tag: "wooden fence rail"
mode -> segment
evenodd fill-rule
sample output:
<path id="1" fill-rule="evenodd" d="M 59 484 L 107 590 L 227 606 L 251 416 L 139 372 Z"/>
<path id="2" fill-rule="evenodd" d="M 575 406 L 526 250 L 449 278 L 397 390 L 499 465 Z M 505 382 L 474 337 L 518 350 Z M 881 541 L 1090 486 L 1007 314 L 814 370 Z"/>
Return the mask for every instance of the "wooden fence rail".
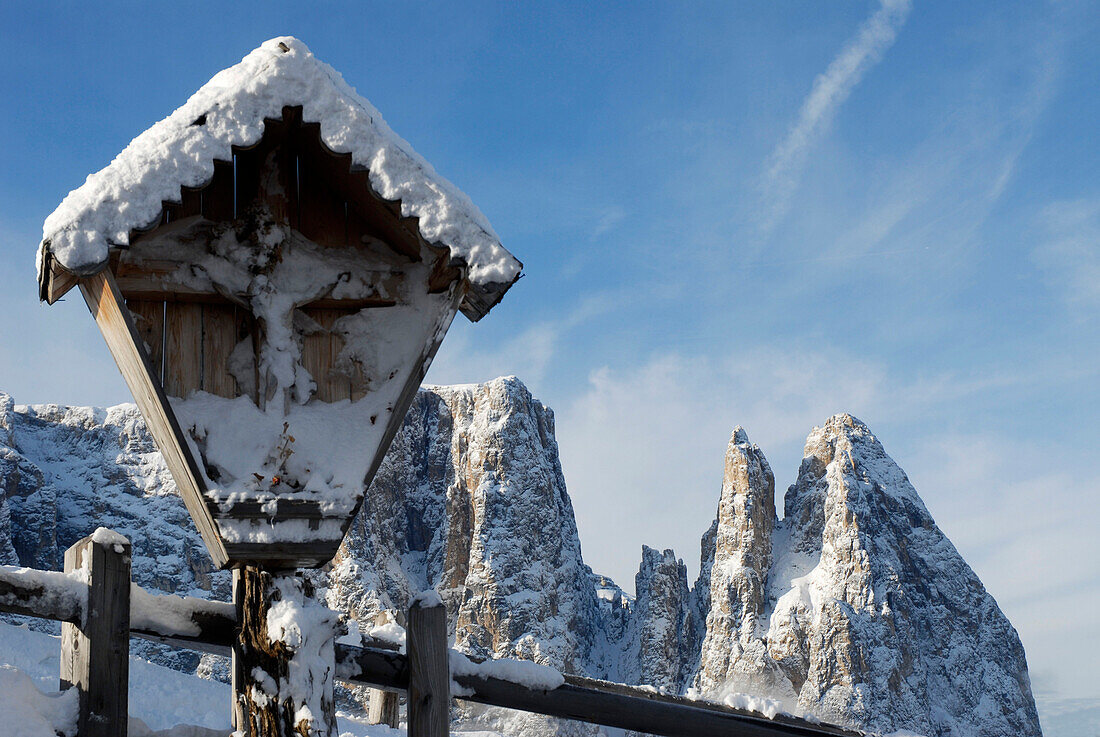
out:
<path id="1" fill-rule="evenodd" d="M 562 684 L 552 689 L 543 689 L 480 673 L 451 673 L 448 656 L 445 613 L 441 604 L 418 602 L 409 610 L 407 655 L 385 647 L 335 645 L 336 679 L 409 695 L 408 737 L 445 737 L 452 682 L 463 700 L 668 737 L 744 737 L 813 736 L 860 737 L 864 733 L 784 715 L 769 718 L 751 711 L 660 693 L 644 688 L 566 675 Z M 129 635 L 186 648 L 226 655 L 231 652 L 238 628 L 233 604 L 169 595 L 154 595 L 135 585 L 110 587 L 115 607 L 103 607 L 103 594 L 93 593 L 103 586 L 95 561 L 107 544 L 116 555 L 130 557 L 115 551 L 116 540 L 106 544 L 89 536 L 72 547 L 92 551 L 91 567 L 83 567 L 84 556 L 73 556 L 72 572 L 62 573 L 0 566 L 0 611 L 62 621 L 85 636 L 103 640 L 124 618 L 119 607 L 125 598 Z M 120 647 L 85 647 L 93 672 L 114 674 L 98 683 L 95 676 L 69 681 L 81 688 L 81 711 L 90 714 L 125 713 L 126 688 L 119 660 L 128 662 L 128 648 Z M 126 719 L 92 719 L 82 716 L 79 737 L 125 737 Z M 68 640 L 62 639 L 62 671 L 71 653 L 65 654 Z M 122 702 L 105 705 L 94 700 L 113 696 Z M 104 616 L 115 623 L 96 621 Z"/>

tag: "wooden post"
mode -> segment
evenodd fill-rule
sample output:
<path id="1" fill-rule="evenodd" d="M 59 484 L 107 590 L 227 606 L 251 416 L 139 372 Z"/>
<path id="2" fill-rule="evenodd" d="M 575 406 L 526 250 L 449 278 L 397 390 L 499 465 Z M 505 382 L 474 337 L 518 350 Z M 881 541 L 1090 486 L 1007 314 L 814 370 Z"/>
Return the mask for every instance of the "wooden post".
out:
<path id="1" fill-rule="evenodd" d="M 415 599 L 409 610 L 406 646 L 409 668 L 409 679 L 407 708 L 408 737 L 447 737 L 449 732 L 450 692 L 450 672 L 445 608 L 439 598 L 425 596 Z"/>
<path id="2" fill-rule="evenodd" d="M 368 724 L 383 724 L 395 728 L 399 725 L 399 695 L 395 691 L 372 688 L 368 690 Z M 402 624 L 395 610 L 383 610 L 376 615 L 374 622 L 376 626 L 386 625 L 391 623 Z M 387 642 L 374 641 L 373 645 L 382 649 L 399 650 L 399 645 Z"/>
<path id="3" fill-rule="evenodd" d="M 79 737 L 126 737 L 128 717 L 128 646 L 129 642 L 131 545 L 125 537 L 101 527 L 94 534 L 79 541 L 64 553 L 64 566 L 67 573 L 82 569 L 88 571 L 88 599 L 79 624 L 66 623 L 62 624 L 60 671 L 60 686 L 62 690 L 75 686 L 79 691 L 78 732 Z"/>
<path id="4" fill-rule="evenodd" d="M 298 573 L 274 573 L 255 566 L 246 565 L 234 570 L 234 603 L 240 628 L 232 653 L 233 728 L 247 737 L 335 737 L 337 730 L 334 695 L 336 615 L 312 599 L 313 587 Z"/>
<path id="5" fill-rule="evenodd" d="M 396 692 L 370 688 L 369 693 L 369 705 L 368 724 L 383 724 L 395 728 L 399 725 L 399 697 Z"/>

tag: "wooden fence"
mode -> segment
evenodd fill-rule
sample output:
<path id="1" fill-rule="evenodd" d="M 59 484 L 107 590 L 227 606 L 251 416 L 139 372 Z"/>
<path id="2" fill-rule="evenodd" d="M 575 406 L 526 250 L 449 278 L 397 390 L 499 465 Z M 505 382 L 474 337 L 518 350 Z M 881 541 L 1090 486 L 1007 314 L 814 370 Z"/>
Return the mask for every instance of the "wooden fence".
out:
<path id="1" fill-rule="evenodd" d="M 448 730 L 452 683 L 459 686 L 455 698 L 487 705 L 509 708 L 667 737 L 720 737 L 833 736 L 859 737 L 862 733 L 783 715 L 768 718 L 754 712 L 658 692 L 649 689 L 567 675 L 556 688 L 540 688 L 487 674 L 486 668 L 464 668 L 452 673 L 444 606 L 414 603 L 408 613 L 406 655 L 380 644 L 362 647 L 336 644 L 336 679 L 392 693 L 406 692 L 408 737 L 446 737 Z M 62 621 L 60 688 L 79 688 L 79 737 L 126 737 L 128 640 L 132 636 L 211 653 L 230 655 L 238 630 L 234 605 L 195 598 L 152 594 L 130 582 L 130 544 L 124 537 L 103 530 L 74 544 L 65 554 L 65 573 L 0 566 L 0 611 Z M 388 721 L 396 717 L 394 701 L 388 714 L 376 718 Z"/>

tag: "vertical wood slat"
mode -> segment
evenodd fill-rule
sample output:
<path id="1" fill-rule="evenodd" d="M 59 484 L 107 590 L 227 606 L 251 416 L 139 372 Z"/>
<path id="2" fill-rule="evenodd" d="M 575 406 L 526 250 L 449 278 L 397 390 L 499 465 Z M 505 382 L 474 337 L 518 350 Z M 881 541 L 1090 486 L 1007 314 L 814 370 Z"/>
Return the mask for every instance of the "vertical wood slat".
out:
<path id="1" fill-rule="evenodd" d="M 201 214 L 202 197 L 200 190 L 183 187 L 181 191 L 181 200 L 179 204 L 171 203 L 166 203 L 164 207 L 163 222 L 170 223 L 188 217 Z"/>
<path id="2" fill-rule="evenodd" d="M 408 701 L 407 706 L 408 737 L 446 737 L 449 733 L 450 689 L 450 674 L 448 654 L 446 614 L 443 604 L 425 605 L 424 601 L 416 600 L 410 608 L 408 617 L 407 652 L 409 671 Z"/>
<path id="3" fill-rule="evenodd" d="M 369 689 L 368 724 L 383 724 L 397 729 L 399 722 L 399 696 L 395 692 L 378 689 Z"/>
<path id="4" fill-rule="evenodd" d="M 165 303 L 160 301 L 148 301 L 128 300 L 127 307 L 133 316 L 135 326 L 145 345 L 155 376 L 159 379 L 163 379 L 163 347 L 165 311 Z"/>
<path id="5" fill-rule="evenodd" d="M 336 320 L 344 314 L 342 310 L 305 307 L 302 311 L 324 329 L 320 332 L 302 336 L 302 364 L 314 379 L 317 385 L 315 396 L 319 401 L 332 402 L 350 398 L 351 387 L 349 378 L 332 373 L 337 358 L 344 345 L 343 339 L 331 330 Z"/>
<path id="6" fill-rule="evenodd" d="M 210 183 L 201 192 L 201 206 L 203 218 L 213 221 L 225 221 L 232 220 L 234 216 L 233 208 L 234 202 L 234 175 L 232 162 L 214 160 L 214 175 Z"/>
<path id="7" fill-rule="evenodd" d="M 399 697 L 396 692 L 374 688 L 369 688 L 368 693 L 368 724 L 383 724 L 395 728 L 399 725 Z M 373 622 L 377 626 L 395 622 L 399 625 L 408 621 L 396 617 L 397 612 L 390 610 L 383 610 L 377 614 Z M 373 646 L 383 649 L 398 650 L 399 646 L 388 642 L 374 641 Z"/>
<path id="8" fill-rule="evenodd" d="M 228 367 L 228 359 L 238 341 L 238 323 L 235 305 L 203 305 L 201 315 L 202 351 L 202 390 L 219 396 L 231 398 L 238 396 L 238 385 Z"/>
<path id="9" fill-rule="evenodd" d="M 83 568 L 88 570 L 88 600 L 79 625 L 68 623 L 62 624 L 60 689 L 76 687 L 78 691 L 78 734 L 82 737 L 126 737 L 128 716 L 128 660 L 129 654 L 131 545 L 126 539 L 98 541 L 89 535 L 65 551 L 64 564 L 66 573 Z"/>
<path id="10" fill-rule="evenodd" d="M 107 344 L 109 349 L 143 416 L 150 432 L 174 479 L 187 508 L 199 531 L 216 567 L 221 568 L 228 563 L 225 548 L 203 496 L 204 488 L 198 466 L 192 455 L 160 382 L 155 379 L 149 359 L 141 345 L 142 341 L 110 271 L 105 270 L 79 281 L 83 296 Z"/>
<path id="11" fill-rule="evenodd" d="M 326 247 L 343 248 L 347 242 L 347 206 L 343 198 L 332 192 L 322 171 L 315 165 L 312 157 L 302 157 L 298 164 L 299 194 L 299 231 L 307 238 L 317 244 Z"/>
<path id="12" fill-rule="evenodd" d="M 202 315 L 203 305 L 195 303 L 169 302 L 165 306 L 165 350 L 163 375 L 165 392 L 170 396 L 186 398 L 191 392 L 202 388 L 203 349 L 202 340 L 203 319 Z"/>

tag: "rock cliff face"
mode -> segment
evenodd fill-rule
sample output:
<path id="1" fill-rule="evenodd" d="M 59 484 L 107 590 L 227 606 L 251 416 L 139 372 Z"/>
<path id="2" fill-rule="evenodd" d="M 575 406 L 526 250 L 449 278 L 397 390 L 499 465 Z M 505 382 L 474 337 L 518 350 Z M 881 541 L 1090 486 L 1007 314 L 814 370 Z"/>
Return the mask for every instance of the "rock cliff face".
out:
<path id="1" fill-rule="evenodd" d="M 809 435 L 797 481 L 786 492 L 784 520 L 774 522 L 772 478 L 760 451 L 736 431 L 727 453 L 725 482 L 715 527 L 704 538 L 704 567 L 710 555 L 709 587 L 696 586 L 697 596 L 709 598 L 709 610 L 696 685 L 714 697 L 729 691 L 763 692 L 825 718 L 883 731 L 906 729 L 929 735 L 1041 735 L 1020 639 L 978 579 L 937 526 L 907 478 L 864 424 L 849 415 L 837 415 Z"/>
<path id="2" fill-rule="evenodd" d="M 822 717 L 884 732 L 904 728 L 934 736 L 1040 735 L 1022 647 L 1014 630 L 933 520 L 905 476 L 862 422 L 840 414 L 810 434 L 797 482 L 786 493 L 784 519 L 776 520 L 773 475 L 763 454 L 739 427 L 730 439 L 716 521 L 702 538 L 700 577 L 689 588 L 685 566 L 672 551 L 644 548 L 633 597 L 585 565 L 558 458 L 552 413 L 512 377 L 477 385 L 422 389 L 379 471 L 335 563 L 313 575 L 331 605 L 367 629 L 384 610 L 403 611 L 414 594 L 429 587 L 441 591 L 458 645 L 479 655 L 526 657 L 588 676 L 652 685 L 672 692 L 695 689 L 720 699 L 735 691 L 766 695 Z M 202 546 L 136 410 L 128 405 L 102 410 L 50 406 L 20 407 L 0 393 L 0 562 L 58 569 L 62 550 L 100 525 L 113 527 L 134 541 L 134 577 L 145 586 L 166 591 L 228 598 L 228 576 L 211 570 Z M 494 710 L 469 709 L 459 717 L 518 735 L 591 734 L 587 728 Z M 148 654 L 180 669 L 218 670 L 178 651 L 150 650 Z"/>
<path id="3" fill-rule="evenodd" d="M 706 583 L 697 587 L 698 607 L 706 616 L 695 686 L 705 693 L 719 696 L 723 692 L 761 693 L 790 700 L 794 694 L 782 671 L 767 656 L 767 643 L 760 623 L 769 604 L 766 591 L 773 552 L 773 534 L 777 524 L 774 502 L 774 476 L 760 449 L 749 441 L 745 430 L 736 427 L 726 452 L 723 485 L 715 523 L 703 539 L 703 561 Z"/>
<path id="4" fill-rule="evenodd" d="M 405 610 L 411 597 L 425 588 L 436 588 L 445 601 L 458 645 L 482 657 L 522 657 L 582 672 L 595 645 L 599 615 L 594 583 L 583 560 L 573 512 L 558 459 L 552 411 L 534 399 L 520 381 L 510 378 L 475 386 L 433 387 L 420 392 L 390 450 L 329 576 L 329 604 L 369 622 L 381 609 Z"/>

